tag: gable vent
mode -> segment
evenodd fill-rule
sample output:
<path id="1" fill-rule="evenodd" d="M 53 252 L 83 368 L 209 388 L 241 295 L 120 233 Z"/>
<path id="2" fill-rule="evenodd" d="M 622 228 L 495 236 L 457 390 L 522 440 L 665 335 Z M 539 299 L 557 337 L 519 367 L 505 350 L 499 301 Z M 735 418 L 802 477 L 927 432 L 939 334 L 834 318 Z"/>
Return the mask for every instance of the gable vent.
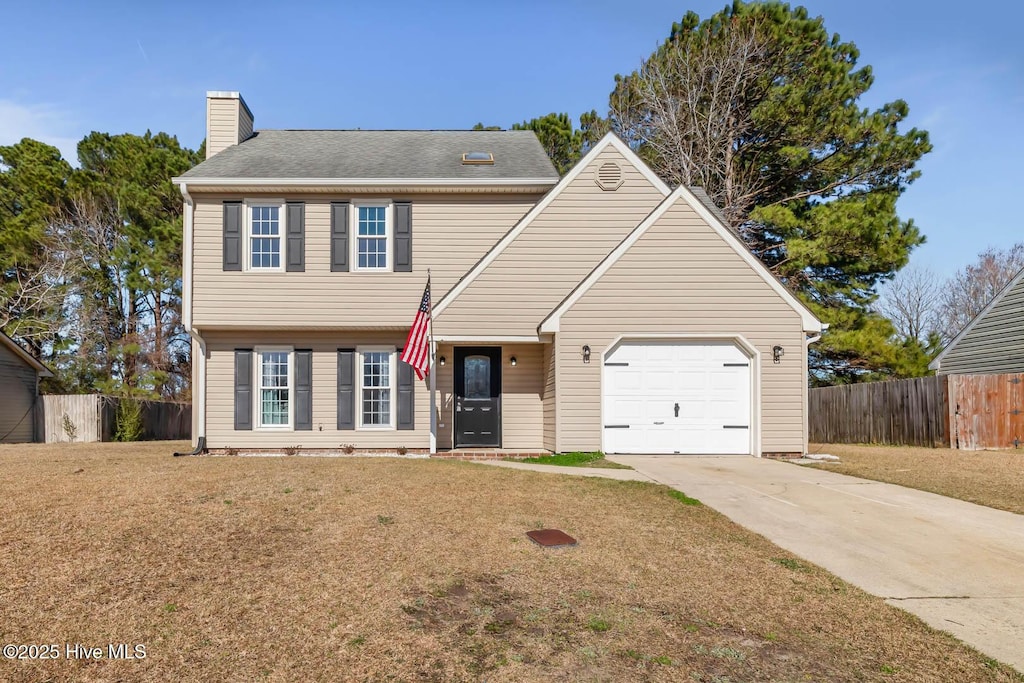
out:
<path id="1" fill-rule="evenodd" d="M 612 191 L 617 190 L 623 183 L 622 170 L 615 162 L 606 162 L 597 169 L 595 177 L 596 184 L 603 190 L 608 191 Z"/>

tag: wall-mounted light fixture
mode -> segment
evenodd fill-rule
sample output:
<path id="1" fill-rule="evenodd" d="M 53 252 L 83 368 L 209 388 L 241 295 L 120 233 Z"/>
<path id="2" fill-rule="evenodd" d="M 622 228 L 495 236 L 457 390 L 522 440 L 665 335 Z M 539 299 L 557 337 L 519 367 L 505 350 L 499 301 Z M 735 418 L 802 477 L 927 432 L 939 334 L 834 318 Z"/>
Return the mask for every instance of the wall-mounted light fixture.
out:
<path id="1" fill-rule="evenodd" d="M 442 356 L 439 357 L 438 361 L 441 366 L 445 366 L 446 364 L 446 357 L 442 355 Z"/>
<path id="2" fill-rule="evenodd" d="M 583 363 L 590 363 L 591 353 L 591 349 L 589 345 L 583 345 L 582 349 Z"/>
<path id="3" fill-rule="evenodd" d="M 784 349 L 781 345 L 776 345 L 772 347 L 773 361 L 774 364 L 779 364 L 781 361 L 781 359 L 784 355 Z"/>
<path id="4" fill-rule="evenodd" d="M 517 359 L 515 356 L 511 356 L 510 359 L 510 365 L 514 367 L 517 365 Z"/>

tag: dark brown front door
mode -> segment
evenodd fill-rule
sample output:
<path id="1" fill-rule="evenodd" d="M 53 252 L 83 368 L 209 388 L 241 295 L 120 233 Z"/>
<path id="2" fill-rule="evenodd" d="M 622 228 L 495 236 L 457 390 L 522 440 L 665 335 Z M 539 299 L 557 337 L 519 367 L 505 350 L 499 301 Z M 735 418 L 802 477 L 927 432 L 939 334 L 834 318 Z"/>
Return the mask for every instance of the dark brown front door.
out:
<path id="1" fill-rule="evenodd" d="M 500 407 L 501 385 L 501 347 L 456 347 L 455 352 L 454 385 L 455 395 L 455 447 L 501 447 L 501 422 Z"/>

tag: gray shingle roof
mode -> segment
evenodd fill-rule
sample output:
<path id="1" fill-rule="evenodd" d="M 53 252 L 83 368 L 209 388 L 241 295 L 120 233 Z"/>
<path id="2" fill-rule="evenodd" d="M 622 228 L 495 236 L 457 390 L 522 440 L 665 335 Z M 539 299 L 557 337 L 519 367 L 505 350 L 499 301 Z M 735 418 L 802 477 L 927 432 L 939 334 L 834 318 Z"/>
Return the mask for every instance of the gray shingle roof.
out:
<path id="1" fill-rule="evenodd" d="M 183 174 L 183 178 L 219 178 L 416 179 L 550 179 L 553 183 L 559 177 L 550 160 L 532 131 L 412 131 L 320 130 L 260 130 L 247 140 L 217 154 Z M 462 153 L 478 151 L 494 153 L 494 165 L 463 165 Z"/>
<path id="2" fill-rule="evenodd" d="M 691 193 L 728 229 L 737 236 L 741 236 L 739 230 L 732 225 L 721 209 L 711 198 L 702 187 L 696 186 L 688 186 Z"/>

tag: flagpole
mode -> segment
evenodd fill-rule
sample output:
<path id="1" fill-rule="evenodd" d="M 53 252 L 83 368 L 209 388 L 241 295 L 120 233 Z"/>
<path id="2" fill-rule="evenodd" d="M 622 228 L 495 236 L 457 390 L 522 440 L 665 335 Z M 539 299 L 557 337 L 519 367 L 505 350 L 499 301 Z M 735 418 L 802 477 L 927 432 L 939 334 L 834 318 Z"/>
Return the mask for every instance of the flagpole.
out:
<path id="1" fill-rule="evenodd" d="M 428 313 L 429 317 L 429 367 L 430 417 L 430 454 L 435 454 L 437 450 L 437 413 L 435 400 L 436 398 L 436 377 L 435 366 L 436 350 L 434 341 L 433 324 L 433 293 L 431 290 L 428 301 L 429 307 Z M 430 286 L 431 272 L 428 267 L 428 281 L 427 285 L 429 290 Z"/>

